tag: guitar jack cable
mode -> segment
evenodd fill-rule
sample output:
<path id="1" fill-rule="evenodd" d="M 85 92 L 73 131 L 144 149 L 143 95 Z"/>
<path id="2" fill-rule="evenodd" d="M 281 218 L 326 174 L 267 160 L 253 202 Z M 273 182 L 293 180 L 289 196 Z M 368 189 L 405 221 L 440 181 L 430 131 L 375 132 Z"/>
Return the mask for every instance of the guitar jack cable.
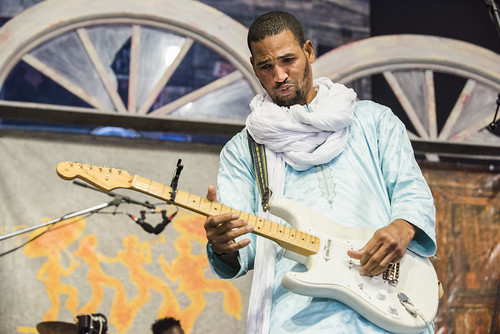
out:
<path id="1" fill-rule="evenodd" d="M 427 321 L 422 313 L 418 310 L 410 299 L 406 294 L 402 293 L 398 293 L 398 298 L 400 302 L 403 306 L 412 316 L 416 318 L 417 316 L 421 318 L 424 322 L 426 326 L 428 333 L 431 334 L 433 333 L 430 322 Z"/>

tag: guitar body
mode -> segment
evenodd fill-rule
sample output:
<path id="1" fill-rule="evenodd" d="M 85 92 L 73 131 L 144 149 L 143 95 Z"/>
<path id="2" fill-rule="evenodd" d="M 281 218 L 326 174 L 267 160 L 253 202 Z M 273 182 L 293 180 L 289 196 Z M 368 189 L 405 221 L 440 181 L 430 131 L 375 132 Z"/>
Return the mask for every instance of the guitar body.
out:
<path id="1" fill-rule="evenodd" d="M 320 249 L 318 253 L 307 257 L 286 254 L 286 256 L 304 263 L 309 270 L 305 272 L 289 272 L 284 275 L 282 283 L 285 288 L 298 294 L 314 297 L 332 298 L 344 303 L 378 326 L 395 333 L 418 333 L 427 329 L 426 324 L 422 318 L 406 310 L 398 296 L 401 292 L 413 303 L 413 307 L 429 322 L 433 320 L 437 312 L 439 302 L 438 291 L 438 280 L 434 269 L 428 258 L 422 257 L 408 250 L 399 265 L 399 277 L 396 283 L 386 280 L 381 276 L 367 277 L 359 275 L 360 263 L 347 256 L 347 249 L 361 249 L 373 235 L 375 229 L 366 229 L 346 227 L 332 221 L 315 211 L 297 202 L 282 198 L 272 202 L 270 212 L 290 223 L 294 228 L 320 237 Z"/>

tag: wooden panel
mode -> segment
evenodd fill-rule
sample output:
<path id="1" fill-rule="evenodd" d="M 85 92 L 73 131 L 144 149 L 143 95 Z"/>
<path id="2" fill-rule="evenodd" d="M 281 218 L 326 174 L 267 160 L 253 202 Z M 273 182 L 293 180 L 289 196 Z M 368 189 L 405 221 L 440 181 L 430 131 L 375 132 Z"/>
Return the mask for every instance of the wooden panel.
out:
<path id="1" fill-rule="evenodd" d="M 463 166 L 441 166 L 429 164 L 421 167 L 434 195 L 437 213 L 437 232 L 438 252 L 433 262 L 444 287 L 444 292 L 436 322 L 438 333 L 489 333 L 500 279 L 500 174 L 498 170 L 464 168 Z M 500 333 L 500 322 L 497 318 L 494 333 Z"/>

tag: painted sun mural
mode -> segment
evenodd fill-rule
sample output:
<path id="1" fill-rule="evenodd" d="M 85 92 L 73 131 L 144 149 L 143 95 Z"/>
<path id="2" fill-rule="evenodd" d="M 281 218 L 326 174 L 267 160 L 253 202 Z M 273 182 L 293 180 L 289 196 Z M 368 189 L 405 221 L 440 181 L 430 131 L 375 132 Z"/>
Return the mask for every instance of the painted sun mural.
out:
<path id="1" fill-rule="evenodd" d="M 66 220 L 51 228 L 50 232 L 39 237 L 24 247 L 24 255 L 31 258 L 42 258 L 43 261 L 37 272 L 36 278 L 44 284 L 50 307 L 44 311 L 42 321 L 56 321 L 64 308 L 74 315 L 99 313 L 105 297 L 105 291 L 113 290 L 111 306 L 107 313 L 108 327 L 114 328 L 110 333 L 128 333 L 141 309 L 151 301 L 153 293 L 161 295 L 161 301 L 157 309 L 157 318 L 169 316 L 179 319 L 186 333 L 192 332 L 196 318 L 205 310 L 207 293 L 222 293 L 224 312 L 240 320 L 242 311 L 242 299 L 239 290 L 230 282 L 208 277 L 209 265 L 204 251 L 198 254 L 194 251 L 195 245 L 198 249 L 207 243 L 203 226 L 205 217 L 181 211 L 168 227 L 177 231 L 173 244 L 178 256 L 168 260 L 162 253 L 154 257 L 153 248 L 160 247 L 167 242 L 164 234 L 158 235 L 156 239 L 141 242 L 136 234 L 129 234 L 121 239 L 121 249 L 116 249 L 112 255 L 104 254 L 104 242 L 100 243 L 96 235 L 85 233 L 86 219 L 77 217 Z M 80 294 L 77 286 L 68 284 L 75 275 L 75 282 L 81 282 L 81 277 L 76 274 L 76 267 L 84 267 L 86 275 L 85 280 L 90 288 L 90 293 Z M 104 268 L 108 264 L 121 267 L 128 275 L 117 275 Z M 38 333 L 35 328 L 18 327 L 18 333 Z M 38 235 L 42 230 L 33 231 L 31 237 Z M 162 270 L 150 271 L 151 265 Z M 183 296 L 182 302 L 178 300 L 179 294 Z"/>

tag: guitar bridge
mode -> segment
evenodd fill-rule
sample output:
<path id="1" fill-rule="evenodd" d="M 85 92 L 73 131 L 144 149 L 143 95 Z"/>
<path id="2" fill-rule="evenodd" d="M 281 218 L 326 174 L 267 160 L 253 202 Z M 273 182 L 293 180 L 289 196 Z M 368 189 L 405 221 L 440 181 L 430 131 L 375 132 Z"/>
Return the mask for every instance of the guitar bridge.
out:
<path id="1" fill-rule="evenodd" d="M 398 284 L 399 278 L 399 273 L 400 263 L 395 263 L 391 262 L 383 273 L 383 279 L 387 281 L 392 285 L 395 286 Z"/>

